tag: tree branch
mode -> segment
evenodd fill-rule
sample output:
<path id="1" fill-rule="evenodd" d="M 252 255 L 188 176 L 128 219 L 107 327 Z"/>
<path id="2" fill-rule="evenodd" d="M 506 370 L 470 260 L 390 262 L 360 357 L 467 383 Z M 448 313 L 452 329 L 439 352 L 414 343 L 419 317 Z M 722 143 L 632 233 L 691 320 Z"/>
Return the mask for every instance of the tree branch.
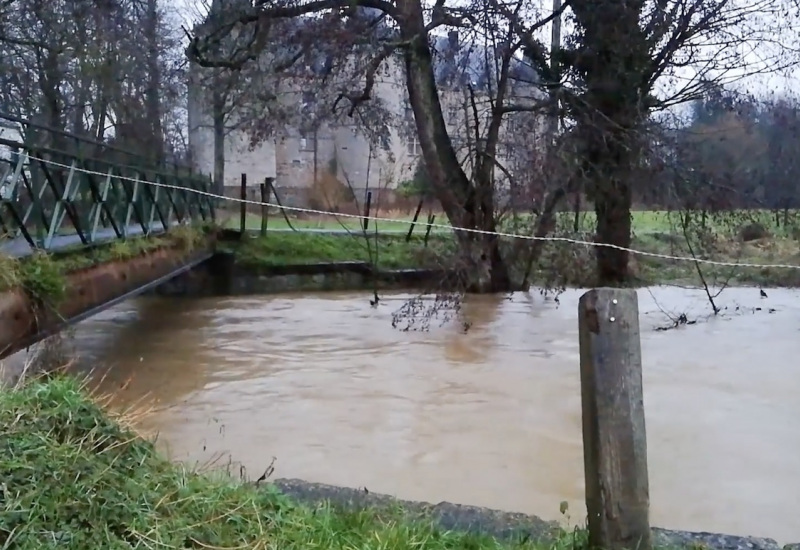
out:
<path id="1" fill-rule="evenodd" d="M 335 111 L 339 103 L 343 99 L 349 99 L 351 106 L 348 112 L 348 117 L 352 117 L 360 104 L 371 99 L 372 93 L 376 80 L 377 72 L 384 61 L 399 48 L 410 44 L 404 40 L 399 42 L 392 42 L 384 45 L 379 53 L 371 59 L 366 68 L 365 83 L 361 92 L 357 94 L 340 94 L 334 102 L 332 110 Z"/>

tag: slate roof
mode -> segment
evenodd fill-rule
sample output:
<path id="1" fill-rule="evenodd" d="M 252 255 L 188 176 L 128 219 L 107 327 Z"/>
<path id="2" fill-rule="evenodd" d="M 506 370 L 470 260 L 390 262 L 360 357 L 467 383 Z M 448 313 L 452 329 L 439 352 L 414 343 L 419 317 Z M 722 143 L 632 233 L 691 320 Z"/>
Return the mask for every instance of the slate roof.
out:
<path id="1" fill-rule="evenodd" d="M 431 36 L 431 45 L 434 52 L 434 64 L 437 82 L 455 87 L 461 87 L 470 83 L 477 89 L 486 89 L 489 83 L 489 79 L 494 73 L 492 52 L 486 52 L 486 47 L 478 44 L 460 43 L 458 31 L 450 31 L 447 36 L 435 35 Z M 519 81 L 534 84 L 540 82 L 539 75 L 533 67 L 522 59 L 513 58 L 510 77 Z M 299 39 L 303 36 L 300 32 L 307 23 L 302 19 L 283 21 L 282 30 L 287 38 L 273 53 L 279 53 L 282 48 L 287 55 L 291 55 L 291 44 L 294 36 Z M 333 56 L 320 49 L 314 55 L 307 57 L 305 61 L 311 70 L 318 74 L 326 74 L 333 62 Z M 375 37 L 380 40 L 386 40 L 394 37 L 397 31 L 384 22 L 378 22 L 374 27 Z M 377 21 L 382 15 L 378 9 L 358 7 L 355 16 L 366 21 Z M 202 23 L 197 30 L 202 29 Z"/>

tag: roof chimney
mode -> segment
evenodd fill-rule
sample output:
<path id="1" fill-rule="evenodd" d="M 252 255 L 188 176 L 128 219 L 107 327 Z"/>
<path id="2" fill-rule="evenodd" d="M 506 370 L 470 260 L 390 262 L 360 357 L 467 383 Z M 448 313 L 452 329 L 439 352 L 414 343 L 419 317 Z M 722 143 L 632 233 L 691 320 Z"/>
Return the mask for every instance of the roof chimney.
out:
<path id="1" fill-rule="evenodd" d="M 452 30 L 448 32 L 448 44 L 449 48 L 453 51 L 457 51 L 459 47 L 459 32 L 456 30 Z"/>

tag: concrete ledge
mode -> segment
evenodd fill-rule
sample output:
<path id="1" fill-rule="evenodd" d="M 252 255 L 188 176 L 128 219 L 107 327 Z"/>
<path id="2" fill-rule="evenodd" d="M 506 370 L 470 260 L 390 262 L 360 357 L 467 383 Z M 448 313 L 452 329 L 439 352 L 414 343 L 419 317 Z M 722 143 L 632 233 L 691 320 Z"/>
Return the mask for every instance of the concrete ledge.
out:
<path id="1" fill-rule="evenodd" d="M 451 270 L 435 269 L 374 270 L 370 264 L 365 262 L 333 262 L 252 267 L 237 265 L 232 255 L 218 253 L 210 262 L 163 285 L 156 290 L 157 294 L 165 296 L 254 295 L 301 291 L 370 290 L 376 287 L 380 290 L 419 288 L 439 289 L 454 286 L 455 275 Z"/>
<path id="2" fill-rule="evenodd" d="M 180 247 L 166 247 L 134 257 L 100 264 L 66 274 L 66 296 L 62 303 L 54 305 L 30 296 L 20 287 L 0 293 L 0 359 L 31 345 L 90 315 L 149 289 L 184 269 L 188 270 L 210 258 L 213 254 L 210 247 L 189 251 Z"/>
<path id="3" fill-rule="evenodd" d="M 387 495 L 372 493 L 362 489 L 346 488 L 291 479 L 278 479 L 272 483 L 280 492 L 302 504 L 315 505 L 327 501 L 336 506 L 354 508 L 399 506 L 412 517 L 423 517 L 432 519 L 444 529 L 481 533 L 500 538 L 513 538 L 547 542 L 554 539 L 559 530 L 558 523 L 544 520 L 535 516 L 443 502 L 436 504 L 399 500 Z M 707 548 L 711 550 L 782 550 L 776 541 L 767 538 L 747 537 L 701 532 L 691 532 L 653 528 L 654 542 L 659 548 Z M 783 546 L 783 550 L 800 550 L 800 545 L 789 545 Z"/>

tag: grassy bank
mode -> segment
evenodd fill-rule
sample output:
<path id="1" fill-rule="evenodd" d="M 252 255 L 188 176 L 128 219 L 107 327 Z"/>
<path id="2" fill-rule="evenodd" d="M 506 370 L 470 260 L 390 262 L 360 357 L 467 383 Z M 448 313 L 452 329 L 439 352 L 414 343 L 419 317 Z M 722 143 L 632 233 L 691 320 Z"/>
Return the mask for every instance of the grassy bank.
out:
<path id="1" fill-rule="evenodd" d="M 426 246 L 422 236 L 413 236 L 410 241 L 406 242 L 405 236 L 397 234 L 379 234 L 377 242 L 373 235 L 368 241 L 359 235 L 289 232 L 268 232 L 267 237 L 255 237 L 233 247 L 239 263 L 244 266 L 253 267 L 307 263 L 357 261 L 370 262 L 384 269 L 418 268 L 447 266 L 456 250 L 452 235 L 431 235 Z"/>
<path id="2" fill-rule="evenodd" d="M 318 233 L 271 232 L 265 237 L 254 237 L 233 248 L 241 265 L 257 268 L 272 265 L 325 262 L 362 261 L 374 263 L 384 269 L 413 268 L 437 268 L 458 266 L 456 246 L 452 234 L 433 234 L 426 247 L 421 236 L 413 237 L 409 243 L 400 234 L 381 234 L 376 242 L 373 237 L 368 246 L 364 238 L 357 235 L 337 235 Z M 773 237 L 744 243 L 735 238 L 720 238 L 704 243 L 692 243 L 691 251 L 684 238 L 673 232 L 648 232 L 635 235 L 633 249 L 671 256 L 692 257 L 692 251 L 698 257 L 733 263 L 799 265 L 800 261 L 800 241 L 785 237 Z M 593 285 L 594 265 L 594 248 L 568 243 L 548 243 L 540 262 L 533 272 L 532 281 L 535 285 L 560 283 L 577 286 Z M 702 275 L 711 284 L 729 284 L 775 286 L 800 286 L 800 270 L 752 267 L 729 267 L 701 264 Z M 642 285 L 677 283 L 684 284 L 698 284 L 700 280 L 696 265 L 691 261 L 678 261 L 636 254 L 631 261 L 636 283 Z M 525 271 L 526 253 L 512 250 L 520 242 L 503 238 L 502 243 L 512 261 L 512 271 L 519 276 Z M 590 235 L 583 233 L 574 236 L 578 239 L 589 240 Z"/>
<path id="3" fill-rule="evenodd" d="M 707 221 L 718 231 L 722 232 L 745 223 L 757 222 L 776 231 L 781 236 L 788 236 L 782 227 L 777 227 L 775 213 L 765 210 L 749 210 L 747 211 L 736 211 L 710 217 Z M 288 212 L 287 216 L 292 227 L 303 229 L 360 231 L 360 219 L 338 215 L 298 215 Z M 632 226 L 634 233 L 640 234 L 651 233 L 669 233 L 674 231 L 678 217 L 672 212 L 653 210 L 637 210 L 632 213 Z M 376 222 L 379 231 L 406 233 L 414 216 L 404 212 L 381 212 L 372 215 L 385 219 L 369 223 L 372 229 Z M 501 224 L 504 230 L 513 232 L 515 227 L 530 228 L 532 218 L 530 214 L 523 213 L 514 215 L 508 214 L 503 217 Z M 268 214 L 268 228 L 285 230 L 291 228 L 284 218 L 276 209 Z M 580 212 L 579 225 L 584 229 L 593 228 L 597 222 L 594 212 Z M 248 213 L 246 217 L 246 229 L 255 231 L 261 228 L 261 214 Z M 225 227 L 239 230 L 241 222 L 237 211 L 228 211 L 226 218 Z M 559 212 L 558 217 L 558 225 L 565 227 L 574 226 L 574 212 Z M 424 226 L 428 212 L 421 212 L 414 233 L 424 232 Z M 449 226 L 449 222 L 443 213 L 437 211 L 435 224 Z M 789 222 L 796 222 L 799 214 L 795 211 L 789 211 Z M 433 228 L 432 232 L 448 230 L 440 228 Z M 782 221 L 782 215 L 778 213 L 778 221 Z"/>
<path id="4" fill-rule="evenodd" d="M 32 296 L 45 299 L 50 303 L 58 303 L 66 293 L 66 275 L 71 272 L 112 261 L 119 261 L 135 257 L 165 247 L 179 247 L 185 249 L 187 253 L 202 244 L 205 234 L 203 228 L 184 226 L 172 228 L 169 233 L 145 237 L 136 237 L 121 241 L 115 241 L 89 249 L 79 248 L 62 250 L 55 254 L 40 252 L 21 258 L 14 258 L 0 254 L 0 292 L 19 287 L 26 289 Z"/>
<path id="5" fill-rule="evenodd" d="M 443 531 L 423 517 L 411 517 L 400 509 L 345 510 L 326 505 L 314 508 L 298 505 L 269 487 L 259 487 L 220 475 L 198 475 L 160 457 L 151 445 L 111 418 L 70 379 L 58 377 L 45 381 L 32 381 L 17 391 L 0 389 L 0 548 L 31 549 L 203 548 L 294 549 L 484 549 L 583 548 L 585 537 L 582 532 L 557 534 L 555 542 L 545 543 L 501 541 L 485 536 Z"/>

